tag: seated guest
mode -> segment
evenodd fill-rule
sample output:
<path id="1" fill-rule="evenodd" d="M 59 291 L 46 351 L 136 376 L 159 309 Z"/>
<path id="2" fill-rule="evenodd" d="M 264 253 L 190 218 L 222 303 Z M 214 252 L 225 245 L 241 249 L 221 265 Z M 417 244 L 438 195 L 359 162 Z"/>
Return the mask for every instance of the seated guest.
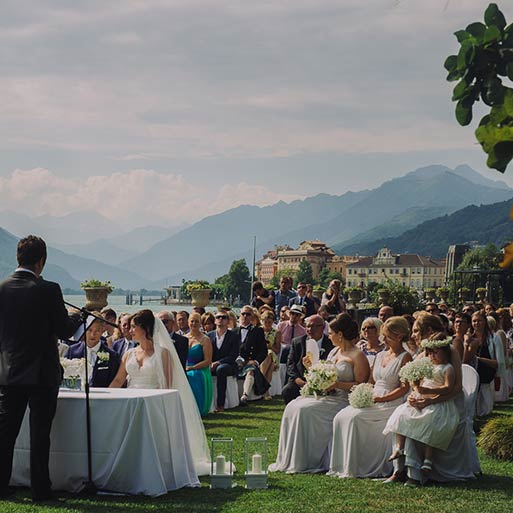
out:
<path id="1" fill-rule="evenodd" d="M 268 310 L 262 313 L 261 318 L 262 326 L 267 345 L 267 356 L 260 366 L 261 373 L 269 384 L 272 380 L 273 373 L 279 369 L 279 361 L 278 357 L 281 347 L 281 335 L 274 326 L 274 311 Z M 272 398 L 271 396 L 268 390 L 263 397 L 267 400 Z"/>
<path id="2" fill-rule="evenodd" d="M 337 372 L 337 380 L 328 390 L 331 394 L 319 397 L 311 396 L 300 396 L 287 404 L 281 422 L 277 461 L 269 467 L 269 471 L 283 471 L 289 473 L 305 472 L 310 473 L 327 471 L 329 467 L 333 419 L 337 413 L 348 405 L 348 392 L 355 385 L 367 381 L 369 374 L 369 365 L 365 356 L 355 345 L 358 339 L 358 327 L 349 314 L 343 313 L 330 323 L 330 338 L 335 348 L 329 353 L 327 360 L 335 365 Z M 313 363 L 308 355 L 302 361 L 308 369 Z"/>
<path id="3" fill-rule="evenodd" d="M 197 306 L 193 306 L 192 311 L 192 312 L 197 313 L 201 316 L 200 317 L 204 314 L 205 314 L 206 311 L 204 307 Z"/>
<path id="4" fill-rule="evenodd" d="M 282 391 L 283 401 L 287 404 L 300 395 L 300 389 L 306 384 L 305 377 L 306 369 L 303 360 L 306 355 L 306 339 L 314 339 L 319 344 L 321 360 L 327 356 L 334 347 L 328 336 L 324 335 L 324 320 L 318 315 L 310 316 L 306 321 L 306 333 L 293 339 L 287 362 L 287 382 Z"/>
<path id="5" fill-rule="evenodd" d="M 283 306 L 280 310 L 279 317 L 279 322 L 285 321 L 289 320 L 289 314 L 290 308 L 287 304 L 287 306 Z"/>
<path id="6" fill-rule="evenodd" d="M 315 313 L 317 313 L 321 303 L 320 299 L 316 296 L 314 295 L 313 290 L 313 285 L 311 284 L 306 284 L 306 293 L 307 297 L 311 299 L 313 301 Z"/>
<path id="7" fill-rule="evenodd" d="M 390 475 L 393 465 L 386 461 L 392 449 L 392 435 L 384 436 L 383 431 L 388 419 L 398 405 L 402 403 L 409 389 L 408 385 L 402 384 L 399 377 L 400 368 L 412 359 L 408 352 L 404 349 L 403 344 L 409 340 L 410 333 L 408 322 L 401 317 L 390 317 L 383 326 L 382 333 L 387 349 L 378 353 L 375 358 L 370 382 L 374 384 L 374 406 L 365 408 L 356 408 L 349 406 L 338 413 L 333 422 L 333 439 L 329 474 L 343 478 L 360 477 L 373 477 Z"/>
<path id="8" fill-rule="evenodd" d="M 223 412 L 226 396 L 227 376 L 237 376 L 238 368 L 236 361 L 239 354 L 240 339 L 237 333 L 228 329 L 228 313 L 222 310 L 218 310 L 215 315 L 216 330 L 208 333 L 210 339 L 212 344 L 212 363 L 210 367 L 212 375 L 217 376 L 217 399 L 216 412 Z"/>
<path id="9" fill-rule="evenodd" d="M 82 341 L 70 346 L 66 354 L 66 358 L 70 359 L 81 358 L 85 357 L 85 349 L 87 345 L 87 358 L 93 369 L 88 383 L 93 387 L 108 387 L 115 377 L 119 367 L 120 361 L 119 357 L 115 351 L 109 348 L 105 342 L 100 339 L 104 330 L 104 322 L 90 316 L 89 319 L 93 319 L 89 323 L 85 335 L 85 343 Z M 93 312 L 95 315 L 100 316 L 100 313 Z"/>
<path id="10" fill-rule="evenodd" d="M 297 296 L 293 298 L 289 302 L 289 307 L 292 307 L 294 305 L 298 305 L 302 307 L 306 317 L 316 314 L 316 310 L 314 302 L 311 298 L 307 296 L 307 285 L 303 282 L 299 282 L 297 286 Z"/>
<path id="11" fill-rule="evenodd" d="M 305 335 L 306 331 L 304 327 L 301 324 L 304 314 L 301 306 L 297 305 L 293 305 L 289 311 L 289 320 L 285 321 L 280 321 L 276 329 L 280 332 L 282 348 L 281 352 L 280 363 L 287 363 L 288 354 L 290 349 L 290 344 L 293 338 Z"/>
<path id="12" fill-rule="evenodd" d="M 457 350 L 460 357 L 463 362 L 464 352 L 465 336 L 470 328 L 471 322 L 471 317 L 464 313 L 456 313 L 454 321 L 454 336 L 452 342 L 453 347 Z"/>
<path id="13" fill-rule="evenodd" d="M 386 322 L 386 320 L 394 315 L 394 312 L 392 307 L 387 305 L 380 307 L 378 314 L 378 318 L 382 323 Z"/>
<path id="14" fill-rule="evenodd" d="M 212 362 L 212 344 L 210 338 L 201 332 L 201 316 L 197 313 L 193 312 L 189 317 L 189 326 L 190 330 L 188 336 L 189 349 L 187 359 L 186 373 L 190 385 L 197 403 L 201 415 L 203 416 L 209 413 L 212 401 L 212 376 L 210 370 L 210 366 Z"/>
<path id="15" fill-rule="evenodd" d="M 161 320 L 169 334 L 174 345 L 183 368 L 185 371 L 186 365 L 187 357 L 189 349 L 189 342 L 187 338 L 174 331 L 175 321 L 173 313 L 169 311 L 162 311 L 158 312 L 156 316 Z"/>
<path id="16" fill-rule="evenodd" d="M 242 405 L 246 405 L 253 392 L 258 396 L 263 396 L 271 384 L 266 381 L 260 370 L 260 364 L 267 358 L 267 345 L 263 328 L 253 325 L 255 315 L 252 306 L 246 305 L 241 309 L 240 316 L 239 327 L 234 331 L 239 335 L 241 342 L 239 354 L 243 361 L 242 363 L 243 367 L 242 373 L 245 377 L 242 395 L 240 401 Z"/>
<path id="17" fill-rule="evenodd" d="M 118 354 L 120 360 L 126 351 L 136 346 L 136 342 L 130 339 L 130 326 L 132 315 L 125 313 L 121 313 L 118 319 L 119 330 L 114 332 L 115 339 L 112 345 L 112 349 Z M 116 337 L 118 332 L 121 337 Z"/>
<path id="18" fill-rule="evenodd" d="M 280 285 L 278 290 L 274 292 L 275 310 L 277 317 L 281 311 L 282 307 L 286 306 L 288 307 L 290 300 L 296 296 L 296 293 L 291 290 L 291 280 L 286 276 L 282 276 L 279 283 Z"/>
<path id="19" fill-rule="evenodd" d="M 187 311 L 183 310 L 178 312 L 177 313 L 175 317 L 177 326 L 177 329 L 179 335 L 185 336 L 189 331 L 188 320 L 189 314 Z"/>
<path id="20" fill-rule="evenodd" d="M 201 316 L 201 320 L 202 330 L 205 333 L 209 333 L 209 332 L 214 330 L 215 328 L 215 317 L 213 313 L 211 312 L 206 312 Z"/>
<path id="21" fill-rule="evenodd" d="M 433 315 L 437 315 L 437 317 L 440 313 L 440 311 L 437 303 L 435 302 L 427 302 L 425 306 L 425 312 L 429 313 Z"/>
<path id="22" fill-rule="evenodd" d="M 113 309 L 109 308 L 104 308 L 101 312 L 102 317 L 107 321 L 105 324 L 105 330 L 102 336 L 105 338 L 107 345 L 111 348 L 114 341 L 113 337 L 116 326 L 113 326 L 118 323 L 116 323 L 117 315 Z"/>
<path id="23" fill-rule="evenodd" d="M 359 341 L 357 345 L 364 353 L 367 357 L 369 361 L 369 365 L 372 367 L 376 355 L 384 349 L 384 345 L 380 339 L 380 334 L 382 326 L 382 322 L 376 317 L 369 317 L 362 322 L 361 331 L 362 340 Z"/>

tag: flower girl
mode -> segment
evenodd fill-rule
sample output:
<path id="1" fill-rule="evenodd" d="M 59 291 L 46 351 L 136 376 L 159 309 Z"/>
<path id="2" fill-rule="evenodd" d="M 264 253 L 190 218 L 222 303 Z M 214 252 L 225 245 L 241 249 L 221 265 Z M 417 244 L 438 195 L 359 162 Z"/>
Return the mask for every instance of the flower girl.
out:
<path id="1" fill-rule="evenodd" d="M 406 436 L 425 445 L 424 459 L 421 470 L 428 472 L 432 469 L 432 462 L 433 448 L 446 450 L 452 439 L 459 421 L 458 412 L 453 400 L 447 400 L 443 398 L 452 390 L 455 378 L 454 368 L 451 364 L 451 338 L 446 338 L 442 333 L 437 333 L 427 340 L 422 340 L 422 346 L 433 364 L 433 378 L 425 378 L 420 382 L 412 383 L 414 389 L 417 393 L 428 396 L 433 399 L 433 403 L 420 410 L 406 403 L 398 407 L 390 417 L 383 432 L 385 434 L 392 432 L 396 434 L 396 446 L 389 460 L 396 459 L 403 456 Z"/>

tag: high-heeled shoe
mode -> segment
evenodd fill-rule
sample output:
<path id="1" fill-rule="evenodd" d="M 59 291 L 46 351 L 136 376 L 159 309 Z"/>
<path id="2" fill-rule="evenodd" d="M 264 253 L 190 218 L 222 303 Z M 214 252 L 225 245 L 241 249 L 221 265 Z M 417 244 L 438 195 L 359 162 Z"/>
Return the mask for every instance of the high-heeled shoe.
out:
<path id="1" fill-rule="evenodd" d="M 405 455 L 404 450 L 399 448 L 395 450 L 394 451 L 390 456 L 388 459 L 389 462 L 391 462 Z"/>

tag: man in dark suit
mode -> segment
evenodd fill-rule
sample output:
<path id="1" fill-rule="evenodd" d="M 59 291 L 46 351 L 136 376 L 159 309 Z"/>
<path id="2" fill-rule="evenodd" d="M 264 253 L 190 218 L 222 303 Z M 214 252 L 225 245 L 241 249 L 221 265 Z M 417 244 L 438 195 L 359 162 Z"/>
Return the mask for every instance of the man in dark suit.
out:
<path id="1" fill-rule="evenodd" d="M 228 329 L 228 316 L 226 312 L 219 310 L 215 315 L 216 330 L 209 332 L 208 335 L 211 340 L 213 348 L 211 369 L 212 375 L 217 376 L 217 399 L 216 412 L 223 412 L 226 397 L 227 377 L 237 375 L 238 369 L 236 361 L 239 354 L 240 344 L 240 339 L 237 333 Z"/>
<path id="2" fill-rule="evenodd" d="M 17 249 L 18 268 L 13 275 L 0 284 L 0 499 L 12 493 L 8 486 L 11 477 L 14 446 L 28 403 L 30 410 L 30 435 L 31 439 L 30 470 L 32 499 L 36 501 L 52 499 L 51 484 L 48 467 L 51 425 L 56 411 L 58 391 L 62 378 L 62 373 L 57 346 L 57 338 L 68 339 L 80 324 L 80 317 L 70 317 L 64 305 L 61 289 L 58 284 L 46 281 L 40 277 L 47 255 L 45 242 L 38 237 L 29 236 L 19 241 Z"/>
<path id="3" fill-rule="evenodd" d="M 247 305 L 241 308 L 239 326 L 234 331 L 239 334 L 241 340 L 240 355 L 244 360 L 243 366 L 251 366 L 245 369 L 245 377 L 243 393 L 240 399 L 241 405 L 247 405 L 248 399 L 254 387 L 255 395 L 263 395 L 268 389 L 270 385 L 266 381 L 259 369 L 259 365 L 267 357 L 267 345 L 264 332 L 262 328 L 253 326 L 252 322 L 254 313 L 251 306 Z"/>
<path id="4" fill-rule="evenodd" d="M 85 336 L 86 341 L 79 342 L 70 346 L 66 355 L 67 359 L 81 358 L 85 358 L 85 348 L 87 344 L 87 357 L 93 369 L 90 378 L 89 382 L 92 387 L 108 387 L 115 377 L 119 368 L 120 363 L 120 359 L 117 353 L 113 350 L 109 348 L 102 337 L 104 329 L 104 323 L 96 318 L 88 327 Z"/>
<path id="5" fill-rule="evenodd" d="M 186 363 L 188 354 L 189 346 L 189 341 L 186 336 L 181 335 L 174 330 L 175 324 L 175 320 L 172 312 L 166 311 L 162 311 L 157 314 L 158 318 L 162 321 L 172 340 L 183 368 L 186 369 Z"/>
<path id="6" fill-rule="evenodd" d="M 119 328 L 123 337 L 114 341 L 112 345 L 112 349 L 117 353 L 120 361 L 127 350 L 136 347 L 136 342 L 130 339 L 130 326 L 132 315 L 127 313 L 125 313 L 120 315 L 119 322 Z"/>
<path id="7" fill-rule="evenodd" d="M 316 313 L 314 301 L 306 295 L 307 291 L 307 284 L 303 282 L 299 282 L 297 286 L 297 296 L 291 299 L 290 299 L 288 307 L 292 307 L 294 305 L 298 305 L 302 307 L 306 317 L 310 317 Z"/>
<path id="8" fill-rule="evenodd" d="M 323 334 L 324 326 L 324 320 L 318 315 L 314 315 L 306 319 L 306 335 L 292 339 L 291 348 L 288 356 L 287 365 L 287 382 L 282 391 L 282 396 L 286 405 L 300 395 L 300 390 L 305 384 L 305 367 L 302 359 L 306 356 L 306 339 L 313 339 L 319 344 L 320 359 L 326 359 L 329 352 L 333 349 L 333 345 L 327 336 Z"/>

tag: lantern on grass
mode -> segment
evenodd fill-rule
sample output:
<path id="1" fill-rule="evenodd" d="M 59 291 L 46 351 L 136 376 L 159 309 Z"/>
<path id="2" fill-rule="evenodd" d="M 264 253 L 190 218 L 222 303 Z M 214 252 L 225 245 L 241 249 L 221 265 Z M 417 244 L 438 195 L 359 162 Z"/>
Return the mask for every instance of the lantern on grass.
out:
<path id="1" fill-rule="evenodd" d="M 267 438 L 263 437 L 254 437 L 245 439 L 245 469 L 246 488 L 250 489 L 267 488 L 267 470 L 268 466 L 267 443 Z"/>
<path id="2" fill-rule="evenodd" d="M 211 488 L 231 488 L 233 479 L 233 438 L 211 438 Z"/>

